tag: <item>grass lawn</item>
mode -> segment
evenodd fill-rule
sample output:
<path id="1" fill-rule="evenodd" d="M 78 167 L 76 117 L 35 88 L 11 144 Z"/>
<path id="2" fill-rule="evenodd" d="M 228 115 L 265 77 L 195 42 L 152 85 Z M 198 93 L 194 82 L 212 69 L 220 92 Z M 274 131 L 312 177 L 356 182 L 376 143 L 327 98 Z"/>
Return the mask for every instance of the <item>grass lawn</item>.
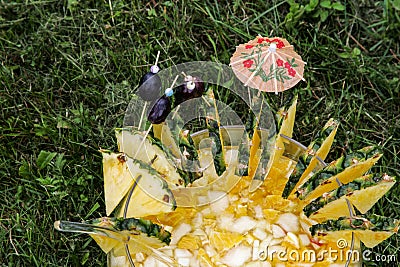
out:
<path id="1" fill-rule="evenodd" d="M 28 1 L 1 1 L 0 6 L 0 200 L 0 266 L 105 266 L 106 256 L 88 235 L 61 234 L 53 229 L 53 222 L 60 219 L 76 221 L 105 216 L 100 148 L 116 150 L 114 128 L 122 125 L 125 108 L 142 75 L 146 72 L 160 50 L 160 68 L 166 68 L 174 64 L 198 60 L 212 61 L 227 64 L 237 45 L 248 41 L 257 35 L 286 37 L 307 63 L 304 76 L 307 82 L 302 82 L 290 91 L 299 93 L 299 100 L 295 138 L 306 145 L 331 116 L 341 122 L 329 160 L 333 160 L 346 151 L 355 150 L 367 145 L 378 144 L 385 154 L 374 168 L 400 178 L 400 0 L 373 1 L 369 0 L 341 1 L 342 5 L 328 1 L 310 1 L 295 1 L 302 4 L 297 6 L 293 0 L 283 1 L 134 1 L 110 0 L 86 1 L 68 0 Z M 400 188 L 398 184 L 375 205 L 372 212 L 400 219 Z M 375 254 L 400 255 L 400 237 L 395 235 L 372 250 Z M 277 96 L 270 95 L 270 105 L 275 110 L 289 92 L 285 92 Z M 366 266 L 387 266 L 391 263 L 367 262 Z"/>

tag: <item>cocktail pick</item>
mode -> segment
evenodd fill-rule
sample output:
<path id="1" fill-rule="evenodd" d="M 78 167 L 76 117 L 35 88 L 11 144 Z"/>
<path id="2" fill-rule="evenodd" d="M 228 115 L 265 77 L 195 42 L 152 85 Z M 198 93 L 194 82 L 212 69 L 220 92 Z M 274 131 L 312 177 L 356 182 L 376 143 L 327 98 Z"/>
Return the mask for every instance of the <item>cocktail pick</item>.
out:
<path id="1" fill-rule="evenodd" d="M 144 101 L 146 101 L 142 110 L 142 112 L 138 127 L 138 129 L 140 129 L 148 102 L 150 102 L 156 100 L 159 96 L 161 89 L 162 85 L 160 77 L 156 75 L 159 71 L 160 69 L 157 64 L 159 59 L 160 51 L 158 51 L 155 63 L 152 67 L 151 65 L 150 71 L 143 76 L 142 77 L 140 81 L 139 86 L 137 93 Z"/>

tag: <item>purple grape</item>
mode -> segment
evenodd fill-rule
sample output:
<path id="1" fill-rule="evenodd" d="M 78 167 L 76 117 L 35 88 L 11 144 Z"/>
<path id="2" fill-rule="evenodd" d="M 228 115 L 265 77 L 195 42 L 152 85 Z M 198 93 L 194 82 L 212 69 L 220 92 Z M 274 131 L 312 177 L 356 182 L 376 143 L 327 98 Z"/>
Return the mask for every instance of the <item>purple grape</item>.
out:
<path id="1" fill-rule="evenodd" d="M 164 122 L 168 115 L 171 111 L 171 103 L 169 97 L 168 97 L 164 95 L 156 101 L 151 110 L 148 116 L 148 120 L 153 124 L 159 124 L 163 122 Z"/>
<path id="2" fill-rule="evenodd" d="M 201 97 L 203 94 L 205 90 L 204 82 L 198 77 L 187 76 L 184 83 L 178 86 L 174 94 L 175 100 L 175 105 L 178 105 L 187 100 L 194 98 Z"/>
<path id="3" fill-rule="evenodd" d="M 202 96 L 205 90 L 204 82 L 198 77 L 187 76 L 184 83 L 176 87 L 173 91 L 169 90 L 166 90 L 166 94 L 164 95 L 155 102 L 148 116 L 148 120 L 153 124 L 158 124 L 164 122 L 171 110 L 177 106 L 185 101 Z"/>
<path id="4" fill-rule="evenodd" d="M 143 100 L 148 101 L 152 101 L 156 100 L 159 96 L 161 89 L 162 84 L 159 76 L 152 72 L 147 72 L 141 79 L 139 85 L 140 83 L 137 93 Z"/>

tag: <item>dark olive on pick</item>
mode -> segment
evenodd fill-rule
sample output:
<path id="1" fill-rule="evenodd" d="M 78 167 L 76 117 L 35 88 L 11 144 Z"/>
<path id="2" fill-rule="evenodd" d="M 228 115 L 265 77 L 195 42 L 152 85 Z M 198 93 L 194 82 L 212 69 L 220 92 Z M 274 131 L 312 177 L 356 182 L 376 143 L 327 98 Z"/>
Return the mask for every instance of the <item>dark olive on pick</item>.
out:
<path id="1" fill-rule="evenodd" d="M 170 99 L 166 96 L 164 95 L 156 101 L 151 110 L 148 116 L 148 120 L 153 124 L 159 124 L 163 122 L 164 122 L 168 115 L 171 111 L 171 104 Z"/>
<path id="2" fill-rule="evenodd" d="M 205 90 L 204 82 L 198 77 L 187 76 L 184 83 L 178 86 L 174 94 L 176 103 L 176 105 L 178 105 L 187 100 L 194 98 L 201 97 L 203 94 Z"/>
<path id="3" fill-rule="evenodd" d="M 137 93 L 143 100 L 148 101 L 153 101 L 158 98 L 160 93 L 162 84 L 161 85 L 161 80 L 159 76 L 152 72 L 148 72 L 141 78 L 140 83 Z"/>

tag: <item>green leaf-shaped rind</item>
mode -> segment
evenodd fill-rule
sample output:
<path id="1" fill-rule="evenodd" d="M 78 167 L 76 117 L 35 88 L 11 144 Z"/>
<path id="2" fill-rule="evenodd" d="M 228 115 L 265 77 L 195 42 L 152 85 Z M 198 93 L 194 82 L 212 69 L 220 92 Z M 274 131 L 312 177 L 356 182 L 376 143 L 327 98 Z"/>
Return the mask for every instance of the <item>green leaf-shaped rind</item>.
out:
<path id="1" fill-rule="evenodd" d="M 379 244 L 391 236 L 399 231 L 400 220 L 372 214 L 370 215 L 366 215 L 349 218 L 350 217 L 341 217 L 336 220 L 328 220 L 323 223 L 314 225 L 310 228 L 311 234 L 316 237 L 335 243 L 341 240 L 348 241 L 344 244 L 349 244 L 354 237 L 361 241 L 367 248 L 372 248 Z"/>
<path id="2" fill-rule="evenodd" d="M 157 171 L 149 165 L 137 159 L 133 159 L 123 153 L 112 153 L 102 150 L 103 160 L 104 187 L 106 210 L 108 216 L 119 206 L 123 209 L 127 200 L 126 195 L 133 187 L 135 188 L 130 195 L 130 201 L 135 204 L 129 206 L 127 216 L 130 217 L 140 217 L 173 211 L 176 207 L 176 202 L 174 196 L 167 183 Z M 116 213 L 120 212 L 121 214 L 116 217 L 122 216 L 122 210 L 120 209 Z"/>
<path id="3" fill-rule="evenodd" d="M 110 221 L 115 221 L 114 229 L 121 231 L 136 231 L 147 234 L 147 236 L 156 238 L 165 243 L 169 245 L 171 238 L 171 234 L 159 225 L 153 223 L 149 220 L 132 218 L 125 219 L 121 218 L 111 218 Z"/>
<path id="4" fill-rule="evenodd" d="M 218 176 L 222 175 L 223 173 L 226 169 L 225 159 L 221 137 L 219 127 L 217 121 L 211 120 L 209 118 L 207 127 L 209 132 L 209 137 L 212 141 L 212 152 L 214 159 L 214 164 L 216 172 Z"/>
<path id="5" fill-rule="evenodd" d="M 238 150 L 238 165 L 236 169 L 236 173 L 235 174 L 239 176 L 247 176 L 248 174 L 248 166 L 250 158 L 250 141 L 253 137 L 255 126 L 256 128 L 257 121 L 254 114 L 249 110 L 245 126 L 245 131 L 243 134 L 242 138 L 242 142 L 240 142 Z"/>
<path id="6" fill-rule="evenodd" d="M 147 163 L 165 177 L 165 179 L 176 186 L 180 186 L 187 185 L 190 181 L 190 172 L 180 168 L 180 162 L 176 160 L 171 150 L 167 147 L 159 140 L 154 138 L 149 134 L 143 143 L 143 133 L 136 131 L 132 128 L 124 128 L 122 129 L 117 129 L 116 133 L 119 149 L 130 157 L 139 159 Z"/>
<path id="7" fill-rule="evenodd" d="M 150 237 L 155 238 L 165 245 L 169 245 L 171 238 L 171 233 L 165 230 L 162 226 L 155 224 L 148 220 L 132 218 L 125 218 L 104 217 L 86 221 L 81 223 L 65 221 L 57 221 L 54 225 L 57 230 L 67 232 L 88 233 L 86 234 L 105 236 L 119 241 L 125 243 L 131 239 L 135 239 L 135 236 L 143 235 Z"/>
<path id="8" fill-rule="evenodd" d="M 180 161 L 176 161 L 176 159 L 169 148 L 165 146 L 164 145 L 161 141 L 150 136 L 147 136 L 148 139 L 152 144 L 157 146 L 166 154 L 167 158 L 174 162 L 177 166 L 176 170 L 178 174 L 179 174 L 184 181 L 184 185 L 186 186 L 202 176 L 202 173 L 193 172 L 186 168 L 182 166 L 180 166 Z M 180 149 L 183 149 L 183 147 L 186 147 L 187 151 L 191 158 L 193 158 L 194 163 L 198 162 L 198 156 L 197 151 L 194 147 L 193 142 L 191 145 L 190 142 L 186 137 L 186 140 L 181 140 L 181 137 L 180 140 L 179 145 Z"/>
<path id="9" fill-rule="evenodd" d="M 382 216 L 374 214 L 369 215 L 359 216 L 353 218 L 341 217 L 336 220 L 329 220 L 323 223 L 314 225 L 310 228 L 311 234 L 314 236 L 319 233 L 322 235 L 327 232 L 331 232 L 348 230 L 352 230 L 354 231 L 359 230 L 363 231 L 370 230 L 375 232 L 379 231 L 398 232 L 400 224 L 400 220 L 392 218 Z"/>
<path id="10" fill-rule="evenodd" d="M 197 150 L 191 137 L 189 132 L 180 131 L 179 136 L 179 147 L 184 158 L 182 160 L 182 169 L 178 169 L 178 171 L 185 180 L 185 185 L 187 185 L 202 177 L 202 172 L 198 171 L 194 171 L 200 169 L 200 164 Z M 186 169 L 187 171 L 182 170 Z"/>
<path id="11" fill-rule="evenodd" d="M 346 184 L 359 177 L 369 170 L 375 162 L 379 159 L 381 155 L 376 147 L 370 146 L 361 149 L 353 153 L 351 153 L 338 159 L 314 174 L 310 179 L 300 186 L 295 195 L 301 200 L 317 198 L 324 193 L 332 190 L 338 187 L 340 185 L 336 182 L 336 178 L 342 183 Z"/>
<path id="12" fill-rule="evenodd" d="M 298 182 L 303 175 L 305 171 L 310 164 L 312 159 L 313 159 L 320 148 L 327 138 L 336 130 L 338 126 L 338 122 L 334 119 L 330 119 L 323 128 L 317 135 L 313 142 L 309 145 L 307 150 L 300 156 L 296 165 L 284 189 L 282 196 L 285 198 L 287 198 L 295 187 Z M 311 171 L 313 170 L 308 170 Z"/>
<path id="13" fill-rule="evenodd" d="M 326 206 L 326 205 L 346 196 L 349 197 L 358 191 L 368 188 L 387 183 L 393 183 L 395 182 L 394 178 L 389 176 L 385 174 L 370 174 L 358 178 L 351 182 L 347 184 L 341 186 L 334 190 L 327 193 L 311 202 L 311 203 L 304 207 L 303 211 L 307 217 L 318 212 L 321 209 Z"/>

